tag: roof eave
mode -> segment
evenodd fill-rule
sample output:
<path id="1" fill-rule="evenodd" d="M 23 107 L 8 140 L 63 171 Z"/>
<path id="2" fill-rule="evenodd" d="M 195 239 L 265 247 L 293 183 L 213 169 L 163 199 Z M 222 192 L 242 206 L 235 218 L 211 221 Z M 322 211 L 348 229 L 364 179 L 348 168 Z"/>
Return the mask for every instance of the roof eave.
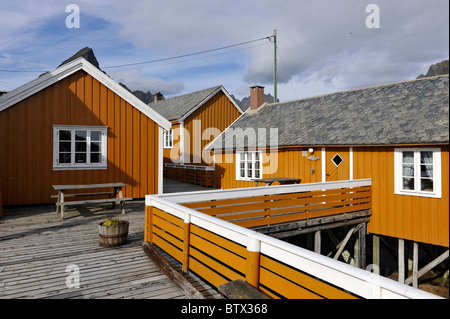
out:
<path id="1" fill-rule="evenodd" d="M 61 66 L 56 69 L 41 76 L 4 95 L 0 99 L 0 112 L 28 97 L 63 79 L 80 70 L 83 70 L 92 76 L 97 80 L 110 89 L 158 124 L 160 126 L 165 129 L 171 129 L 171 123 L 132 94 L 100 70 L 83 58 L 81 57 Z"/>
<path id="2" fill-rule="evenodd" d="M 222 91 L 227 97 L 230 101 L 237 109 L 241 114 L 241 116 L 244 112 L 229 94 L 222 85 L 221 85 L 216 88 L 216 89 L 203 99 L 194 107 L 191 109 L 178 119 L 178 121 L 182 122 L 202 106 L 214 96 L 219 92 Z"/>

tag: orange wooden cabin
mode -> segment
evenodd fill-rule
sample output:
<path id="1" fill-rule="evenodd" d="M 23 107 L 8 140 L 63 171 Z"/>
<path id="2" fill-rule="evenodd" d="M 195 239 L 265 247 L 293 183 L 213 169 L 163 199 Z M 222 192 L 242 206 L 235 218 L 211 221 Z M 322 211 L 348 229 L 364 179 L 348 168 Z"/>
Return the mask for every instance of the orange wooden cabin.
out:
<path id="1" fill-rule="evenodd" d="M 204 148 L 239 117 L 244 112 L 241 108 L 229 94 L 223 86 L 218 86 L 163 100 L 154 99 L 156 100 L 148 105 L 172 123 L 172 130 L 164 132 L 164 163 L 168 163 L 202 165 L 214 165 L 213 160 L 209 153 L 204 153 Z"/>
<path id="2" fill-rule="evenodd" d="M 387 236 L 404 240 L 446 247 L 448 258 L 449 236 L 449 98 L 448 75 L 440 76 L 348 91 L 281 103 L 264 104 L 247 112 L 207 148 L 215 153 L 216 177 L 216 188 L 230 188 L 253 187 L 255 178 L 298 178 L 303 183 L 326 182 L 340 180 L 372 179 L 372 215 L 367 227 L 368 232 L 377 236 Z"/>
<path id="3" fill-rule="evenodd" d="M 171 128 L 171 123 L 157 113 L 97 68 L 82 58 L 78 58 L 0 97 L 0 180 L 2 180 L 2 199 L 4 205 L 52 203 L 51 195 L 55 193 L 51 186 L 57 184 L 91 184 L 117 182 L 122 182 L 129 185 L 124 191 L 125 196 L 139 198 L 162 191 L 162 132 Z M 82 142 L 88 140 L 88 147 L 76 143 L 79 138 Z"/>

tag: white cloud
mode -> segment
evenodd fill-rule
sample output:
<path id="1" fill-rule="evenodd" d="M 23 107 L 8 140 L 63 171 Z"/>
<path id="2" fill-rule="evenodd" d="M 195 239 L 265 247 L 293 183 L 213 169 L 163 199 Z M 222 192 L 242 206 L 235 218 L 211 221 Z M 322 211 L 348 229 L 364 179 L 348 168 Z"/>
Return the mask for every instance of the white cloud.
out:
<path id="1" fill-rule="evenodd" d="M 244 1 L 168 0 L 164 1 L 148 0 L 116 0 L 78 1 L 81 17 L 81 32 L 74 37 L 75 32 L 58 34 L 46 33 L 44 37 L 39 32 L 44 24 L 59 15 L 65 20 L 65 5 L 56 0 L 38 1 L 16 1 L 8 0 L 0 7 L 2 34 L 0 41 L 0 63 L 10 61 L 55 67 L 63 60 L 85 46 L 92 46 L 101 66 L 145 61 L 211 49 L 268 36 L 276 29 L 278 33 L 278 67 L 279 97 L 284 100 L 297 97 L 291 92 L 311 92 L 323 89 L 352 88 L 410 79 L 426 72 L 429 65 L 448 58 L 449 32 L 449 2 L 445 0 L 424 1 L 420 0 L 377 0 L 376 4 L 380 7 L 380 29 L 367 29 L 365 25 L 367 2 L 356 0 L 331 1 L 327 0 L 254 0 Z M 228 55 L 200 57 L 194 62 L 178 63 L 174 69 L 166 64 L 161 67 L 139 66 L 139 74 L 121 72 L 125 84 L 150 91 L 156 82 L 174 94 L 184 88 L 191 91 L 222 83 L 231 92 L 248 92 L 249 85 L 265 85 L 267 94 L 273 89 L 273 48 L 267 40 L 267 44 Z M 95 18 L 106 22 L 104 29 L 90 29 L 86 21 L 95 22 Z"/>

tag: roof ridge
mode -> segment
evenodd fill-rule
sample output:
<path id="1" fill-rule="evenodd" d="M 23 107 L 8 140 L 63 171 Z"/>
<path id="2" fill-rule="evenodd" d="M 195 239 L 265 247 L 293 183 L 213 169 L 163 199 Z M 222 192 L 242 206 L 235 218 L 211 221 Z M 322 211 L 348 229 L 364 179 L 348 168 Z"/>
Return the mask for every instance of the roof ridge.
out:
<path id="1" fill-rule="evenodd" d="M 428 80 L 441 77 L 449 77 L 449 74 L 444 74 L 442 75 L 441 75 L 426 77 L 418 79 L 407 80 L 403 81 L 384 84 L 381 84 L 370 86 L 359 88 L 345 90 L 341 91 L 333 92 L 302 98 L 286 101 L 273 103 L 267 103 L 267 105 L 277 105 L 295 102 L 323 97 L 338 94 L 350 93 L 351 92 L 367 90 L 377 88 L 388 87 L 390 86 L 402 84 Z"/>
<path id="2" fill-rule="evenodd" d="M 216 86 L 211 87 L 204 89 L 195 91 L 188 93 L 183 94 L 171 97 L 164 100 L 162 101 L 167 101 L 172 99 L 177 98 L 183 97 L 188 95 L 200 92 L 208 90 L 215 89 L 222 87 L 222 85 L 218 85 Z M 149 105 L 155 102 L 163 102 L 161 101 L 153 101 L 148 104 Z"/>
<path id="3" fill-rule="evenodd" d="M 277 146 L 332 145 L 360 145 L 404 145 L 442 143 L 449 143 L 448 126 L 448 96 L 449 74 L 430 77 L 343 91 L 285 102 L 264 104 L 254 111 L 248 111 L 236 121 L 212 143 L 208 145 L 208 149 L 217 151 L 235 148 L 238 142 L 244 143 L 244 148 L 255 141 L 269 143 L 270 130 L 274 128 L 278 129 Z M 245 131 L 249 127 L 255 133 L 251 139 Z M 244 132 L 235 129 L 242 128 Z M 265 129 L 260 133 L 259 128 Z M 229 129 L 231 134 L 226 134 Z M 260 141 L 259 136 L 263 137 Z"/>

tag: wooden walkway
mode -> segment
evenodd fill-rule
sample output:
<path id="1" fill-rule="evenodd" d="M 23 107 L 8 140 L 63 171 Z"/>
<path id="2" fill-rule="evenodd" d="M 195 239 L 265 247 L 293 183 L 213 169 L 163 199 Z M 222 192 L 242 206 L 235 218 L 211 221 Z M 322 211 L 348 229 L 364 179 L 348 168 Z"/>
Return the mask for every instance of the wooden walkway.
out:
<path id="1" fill-rule="evenodd" d="M 170 281 L 147 256 L 141 246 L 144 235 L 144 200 L 127 203 L 125 218 L 130 222 L 129 239 L 127 244 L 118 247 L 106 248 L 99 246 L 98 230 L 97 226 L 107 215 L 119 215 L 120 209 L 104 209 L 69 208 L 66 214 L 66 219 L 61 220 L 54 205 L 34 207 L 24 207 L 4 209 L 4 216 L 0 220 L 0 299 L 22 298 L 29 299 L 54 298 L 58 299 L 73 298 L 105 299 L 109 298 L 142 299 L 183 299 L 187 298 L 181 289 Z M 207 298 L 221 298 L 220 294 L 204 283 L 192 273 L 184 276 Z M 67 288 L 66 279 L 76 273 L 71 273 L 76 265 L 79 270 L 79 288 Z"/>

